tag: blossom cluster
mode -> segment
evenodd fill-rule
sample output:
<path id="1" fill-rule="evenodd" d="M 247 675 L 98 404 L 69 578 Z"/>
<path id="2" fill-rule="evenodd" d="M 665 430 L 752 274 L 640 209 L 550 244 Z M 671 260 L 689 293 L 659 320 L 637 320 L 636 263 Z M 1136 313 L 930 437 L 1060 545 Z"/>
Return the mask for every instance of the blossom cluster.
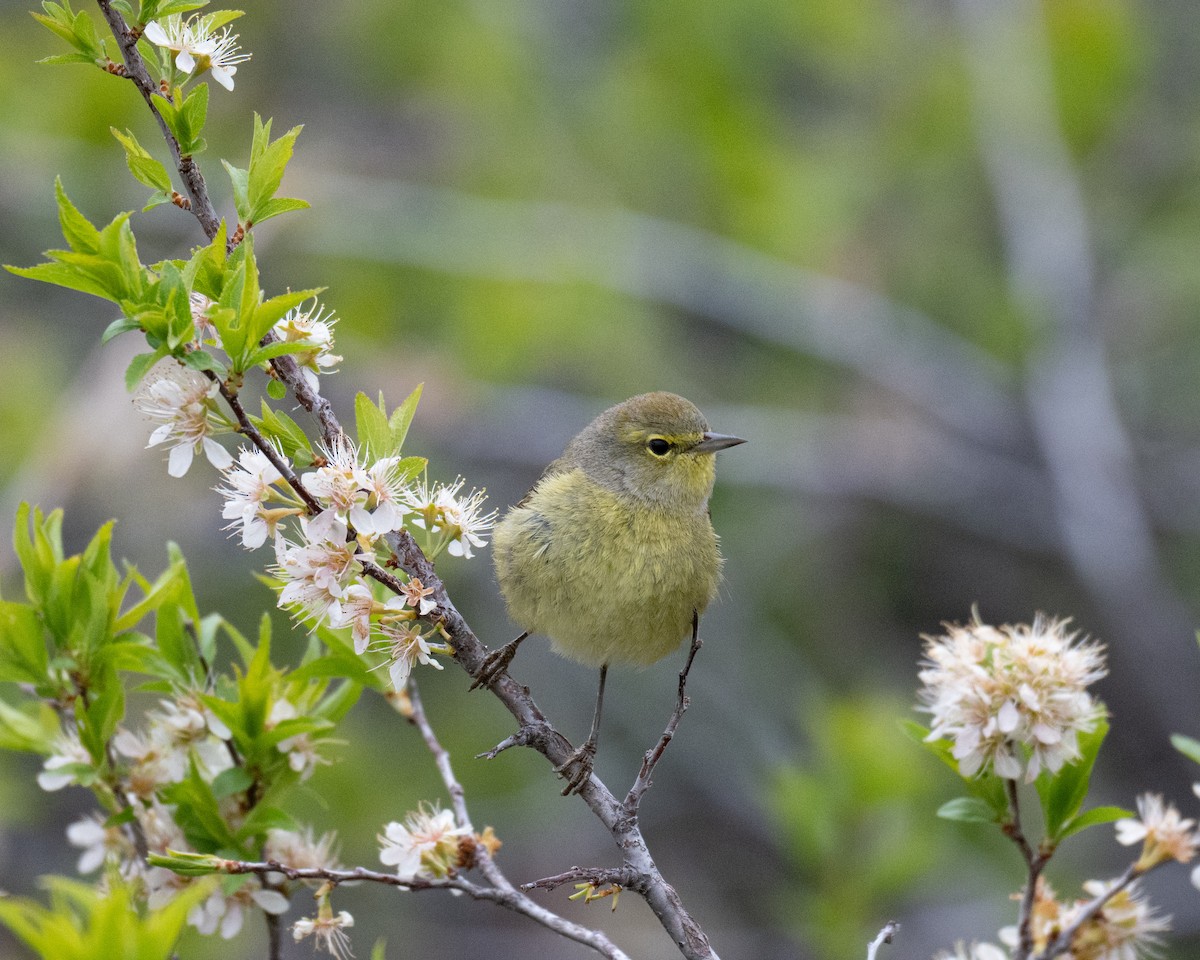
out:
<path id="1" fill-rule="evenodd" d="M 301 484 L 323 509 L 314 517 L 305 516 L 293 493 L 280 482 L 279 471 L 253 451 L 241 451 L 238 466 L 225 472 L 225 517 L 242 530 L 243 544 L 253 547 L 273 534 L 276 558 L 273 572 L 280 582 L 279 607 L 292 610 L 310 625 L 323 624 L 334 629 L 349 627 L 356 652 L 361 655 L 369 649 L 385 653 L 394 689 L 402 689 L 416 663 L 442 669 L 432 655 L 441 647 L 434 638 L 438 629 L 423 624 L 437 608 L 432 589 L 413 576 L 402 584 L 399 593 L 382 601 L 364 574 L 364 562 L 372 561 L 386 534 L 403 529 L 407 521 L 435 538 L 428 551 L 434 557 L 442 549 L 461 556 L 471 556 L 471 547 L 486 544 L 482 537 L 495 522 L 495 513 L 482 514 L 483 493 L 459 496 L 463 481 L 431 488 L 424 482 L 410 484 L 399 457 L 363 458 L 362 451 L 344 437 L 329 449 L 322 465 L 301 477 Z M 294 540 L 280 530 L 280 520 L 295 516 Z"/>
<path id="2" fill-rule="evenodd" d="M 1075 643 L 1077 634 L 1067 631 L 1068 621 L 1037 616 L 1032 625 L 992 627 L 977 618 L 964 626 L 948 624 L 944 636 L 925 636 L 925 662 L 919 676 L 924 686 L 920 692 L 921 708 L 932 716 L 929 740 L 949 739 L 962 776 L 970 777 L 988 768 L 1004 779 L 1033 781 L 1043 769 L 1054 773 L 1080 756 L 1078 735 L 1093 730 L 1104 709 L 1085 689 L 1106 673 L 1102 647 L 1088 641 Z"/>
<path id="3" fill-rule="evenodd" d="M 133 401 L 140 411 L 157 424 L 149 444 L 169 446 L 169 474 L 182 477 L 200 453 L 222 472 L 222 517 L 248 550 L 274 542 L 274 573 L 280 585 L 278 604 L 313 627 L 350 628 L 356 652 L 362 655 L 369 649 L 385 655 L 393 688 L 402 690 L 415 664 L 439 666 L 433 656 L 442 647 L 428 621 L 436 606 L 431 590 L 415 578 L 405 581 L 401 594 L 380 600 L 363 570 L 386 545 L 383 538 L 408 526 L 422 534 L 427 555 L 433 558 L 442 552 L 469 559 L 495 523 L 496 511 L 485 512 L 483 491 L 465 491 L 462 478 L 445 485 L 414 478 L 413 461 L 394 456 L 373 457 L 343 435 L 325 449 L 310 471 L 297 478 L 292 464 L 279 447 L 241 447 L 235 459 L 215 438 L 236 431 L 236 425 L 220 407 L 218 381 L 169 358 L 153 369 Z M 288 312 L 273 328 L 278 340 L 310 348 L 294 355 L 310 386 L 317 390 L 317 376 L 342 359 L 331 352 L 334 319 L 315 299 Z M 190 302 L 198 349 L 215 344 L 216 333 L 208 318 L 213 305 L 206 297 L 193 293 Z"/>
<path id="4" fill-rule="evenodd" d="M 1086 881 L 1083 888 L 1088 897 L 1070 902 L 1058 900 L 1050 884 L 1040 877 L 1037 883 L 1031 916 L 1031 931 L 1034 955 L 1041 955 L 1061 932 L 1072 928 L 1090 912 L 1071 936 L 1067 951 L 1061 955 L 1074 960 L 1132 960 L 1152 954 L 1160 941 L 1160 935 L 1169 929 L 1169 918 L 1155 911 L 1148 903 L 1138 885 L 1134 883 L 1112 893 L 1114 881 Z M 940 953 L 936 960 L 1007 960 L 1018 948 L 1019 934 L 1015 925 L 999 930 L 998 938 L 1003 946 L 990 943 L 957 944 L 954 951 Z M 1097 898 L 1106 898 L 1103 907 L 1095 912 L 1089 910 Z"/>
<path id="5" fill-rule="evenodd" d="M 118 773 L 117 801 L 132 813 L 134 824 L 111 824 L 98 814 L 88 815 L 67 827 L 68 842 L 81 850 L 77 866 L 84 875 L 103 868 L 128 883 L 139 884 L 151 909 L 163 906 L 192 881 L 162 867 L 148 867 L 135 845 L 131 825 L 144 841 L 146 853 L 192 852 L 188 841 L 176 818 L 176 806 L 164 800 L 171 786 L 184 780 L 192 769 L 210 781 L 235 764 L 230 731 L 194 694 L 184 692 L 147 713 L 145 731 L 119 729 L 111 742 Z M 249 876 L 233 891 L 219 887 L 189 913 L 188 922 L 202 933 L 231 938 L 241 930 L 246 909 L 258 908 L 270 913 L 282 913 L 289 906 L 286 897 Z M 88 753 L 74 733 L 64 733 L 38 776 L 38 784 L 47 791 L 94 782 L 97 772 Z M 311 831 L 271 830 L 263 856 L 304 865 L 333 866 L 332 837 L 313 838 Z M 303 779 L 319 760 L 307 735 L 283 739 L 277 746 Z M 286 699 L 277 699 L 266 723 L 269 729 L 298 714 L 296 706 Z M 221 800 L 221 817 L 237 826 L 246 815 L 233 796 Z"/>

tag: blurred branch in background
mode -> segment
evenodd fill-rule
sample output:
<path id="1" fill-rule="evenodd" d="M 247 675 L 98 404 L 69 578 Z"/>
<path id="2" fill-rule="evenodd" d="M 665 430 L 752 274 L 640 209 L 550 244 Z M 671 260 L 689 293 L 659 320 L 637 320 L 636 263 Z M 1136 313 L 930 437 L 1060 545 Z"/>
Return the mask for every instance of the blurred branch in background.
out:
<path id="1" fill-rule="evenodd" d="M 1114 661 L 1137 680 L 1139 708 L 1128 713 L 1153 718 L 1143 729 L 1147 750 L 1170 757 L 1166 742 L 1174 707 L 1195 697 L 1194 619 L 1163 577 L 1134 462 L 1133 446 L 1119 413 L 1103 336 L 1095 315 L 1095 267 L 1082 188 L 1058 125 L 1053 101 L 1051 67 L 1042 9 L 1030 0 L 957 0 L 975 109 L 976 128 L 1000 220 L 1008 260 L 1011 295 L 1030 317 L 1036 344 L 1026 362 L 1025 396 L 1040 454 L 1049 472 L 1064 554 L 1093 599 L 1114 627 L 1109 635 Z"/>

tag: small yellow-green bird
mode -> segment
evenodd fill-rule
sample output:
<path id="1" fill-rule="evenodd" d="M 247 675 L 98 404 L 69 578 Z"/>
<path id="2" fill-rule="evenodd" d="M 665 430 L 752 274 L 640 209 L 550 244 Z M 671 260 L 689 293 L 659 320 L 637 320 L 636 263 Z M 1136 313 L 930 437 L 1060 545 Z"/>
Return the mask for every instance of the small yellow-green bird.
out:
<path id="1" fill-rule="evenodd" d="M 508 665 L 521 641 L 534 632 L 549 636 L 555 652 L 601 670 L 592 734 L 559 771 L 569 779 L 564 794 L 578 790 L 590 776 L 598 734 L 608 664 L 649 665 L 678 648 L 689 632 L 694 636 L 699 616 L 717 592 L 722 562 L 707 506 L 715 478 L 715 452 L 744 442 L 741 438 L 712 432 L 695 404 L 672 393 L 656 392 L 636 396 L 601 413 L 568 444 L 562 456 L 550 464 L 530 493 L 507 513 L 494 531 L 493 548 L 497 577 L 512 619 L 526 631 L 520 637 L 489 655 L 476 677 L 476 686 L 491 684 Z"/>

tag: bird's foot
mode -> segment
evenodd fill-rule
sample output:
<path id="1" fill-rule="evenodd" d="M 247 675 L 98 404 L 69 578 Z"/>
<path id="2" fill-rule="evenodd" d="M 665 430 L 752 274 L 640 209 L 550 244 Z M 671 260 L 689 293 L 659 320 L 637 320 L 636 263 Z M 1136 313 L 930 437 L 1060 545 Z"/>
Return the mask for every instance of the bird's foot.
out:
<path id="1" fill-rule="evenodd" d="M 484 659 L 469 690 L 470 692 L 482 687 L 490 687 L 501 673 L 505 672 L 513 659 L 521 642 L 525 639 L 528 634 L 522 634 L 521 636 L 488 654 Z"/>
<path id="2" fill-rule="evenodd" d="M 590 778 L 593 771 L 595 757 L 597 748 L 595 739 L 590 738 L 582 745 L 562 764 L 555 768 L 555 772 L 566 779 L 567 783 L 561 792 L 561 796 L 567 796 L 573 793 L 578 793 Z"/>

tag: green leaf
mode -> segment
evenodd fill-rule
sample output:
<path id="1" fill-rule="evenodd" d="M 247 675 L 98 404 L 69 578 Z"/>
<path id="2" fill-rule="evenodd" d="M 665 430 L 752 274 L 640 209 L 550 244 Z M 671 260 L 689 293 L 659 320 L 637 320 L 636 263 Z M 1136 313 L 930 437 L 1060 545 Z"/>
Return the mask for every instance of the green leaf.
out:
<path id="1" fill-rule="evenodd" d="M 143 24 L 148 22 L 175 14 L 187 13 L 208 5 L 208 0 L 143 0 L 139 14 L 138 21 Z"/>
<path id="2" fill-rule="evenodd" d="M 199 852 L 214 852 L 238 847 L 236 838 L 221 813 L 211 785 L 205 779 L 193 761 L 184 780 L 166 786 L 162 790 L 163 799 L 176 806 L 176 820 L 190 844 Z"/>
<path id="3" fill-rule="evenodd" d="M 226 281 L 227 266 L 226 237 L 226 225 L 222 219 L 217 233 L 209 244 L 196 249 L 183 269 L 184 283 L 189 289 L 206 297 L 212 301 L 219 301 Z"/>
<path id="4" fill-rule="evenodd" d="M 254 778 L 243 768 L 234 766 L 225 770 L 214 779 L 212 786 L 212 790 L 215 797 L 220 800 L 238 793 L 242 793 L 249 789 L 254 783 Z"/>
<path id="5" fill-rule="evenodd" d="M 261 117 L 256 114 L 251 159 L 247 184 L 249 215 L 246 219 L 247 226 L 261 222 L 290 209 L 295 209 L 308 205 L 303 201 L 286 199 L 274 200 L 274 196 L 279 187 L 288 162 L 292 155 L 295 141 L 301 130 L 301 126 L 294 127 L 276 141 L 270 141 L 271 121 L 262 122 Z"/>
<path id="6" fill-rule="evenodd" d="M 269 398 L 277 401 L 282 400 L 287 396 L 287 388 L 284 383 L 276 379 L 270 379 L 267 385 L 267 393 Z"/>
<path id="7" fill-rule="evenodd" d="M 359 446 L 367 450 L 372 458 L 377 459 L 399 455 L 418 404 L 422 389 L 420 384 L 389 417 L 386 412 L 384 400 L 381 394 L 377 405 L 361 392 L 355 397 L 356 430 Z"/>
<path id="8" fill-rule="evenodd" d="M 942 805 L 937 812 L 938 817 L 949 820 L 963 822 L 992 823 L 1000 822 L 995 812 L 988 803 L 977 797 L 960 797 L 951 800 Z"/>
<path id="9" fill-rule="evenodd" d="M 144 909 L 139 896 L 123 883 L 110 880 L 102 890 L 93 885 L 60 877 L 47 877 L 41 882 L 50 892 L 50 907 L 24 898 L 0 899 L 0 921 L 36 955 L 47 960 L 92 960 L 101 957 L 125 960 L 168 960 L 173 956 L 189 912 L 212 893 L 212 881 L 200 881 L 177 893 L 170 901 L 151 911 Z"/>
<path id="10" fill-rule="evenodd" d="M 278 441 L 284 453 L 289 459 L 298 460 L 297 454 L 304 454 L 308 463 L 312 462 L 311 456 L 312 450 L 311 443 L 302 428 L 286 414 L 272 409 L 263 400 L 261 418 L 251 418 L 255 425 L 270 438 Z"/>
<path id="11" fill-rule="evenodd" d="M 100 231 L 72 204 L 63 187 L 61 177 L 55 177 L 55 190 L 61 228 L 66 239 L 72 250 L 90 253 L 98 252 L 100 248 Z"/>
<path id="12" fill-rule="evenodd" d="M 270 829 L 293 830 L 297 827 L 295 819 L 281 809 L 265 804 L 260 804 L 251 810 L 242 826 L 237 832 L 237 838 L 239 842 L 244 843 L 252 839 L 263 837 Z"/>
<path id="13" fill-rule="evenodd" d="M 0 681 L 24 683 L 39 687 L 47 681 L 48 665 L 48 655 L 43 627 L 34 608 L 30 605 L 0 600 Z"/>
<path id="14" fill-rule="evenodd" d="M 219 379 L 224 380 L 228 374 L 225 365 L 208 352 L 204 350 L 194 350 L 185 354 L 182 358 L 184 365 L 201 372 L 208 371 L 214 372 Z"/>
<path id="15" fill-rule="evenodd" d="M 1080 760 L 1066 764 L 1055 774 L 1043 770 L 1034 783 L 1042 806 L 1047 838 L 1056 841 L 1060 839 L 1063 827 L 1077 815 L 1086 799 L 1091 773 L 1109 727 L 1107 721 L 1100 719 L 1093 730 L 1079 735 Z"/>
<path id="16" fill-rule="evenodd" d="M 1185 756 L 1194 762 L 1200 763 L 1200 740 L 1180 734 L 1176 734 L 1171 736 L 1171 742 L 1174 747 Z"/>
<path id="17" fill-rule="evenodd" d="M 112 322 L 106 329 L 101 338 L 101 344 L 106 343 L 110 340 L 124 333 L 142 329 L 136 321 L 123 317 Z"/>
<path id="18" fill-rule="evenodd" d="M 384 410 L 382 396 L 377 407 L 364 392 L 358 392 L 355 398 L 356 434 L 360 448 L 366 451 L 371 459 L 377 459 L 391 455 L 391 435 L 388 419 Z"/>
<path id="19" fill-rule="evenodd" d="M 95 65 L 95 58 L 87 54 L 81 53 L 54 55 L 42 58 L 36 61 L 38 64 L 51 65 L 57 65 L 77 63 L 81 63 L 91 65 Z"/>
<path id="20" fill-rule="evenodd" d="M 60 731 L 60 723 L 53 709 L 49 704 L 40 702 L 29 702 L 17 707 L 0 700 L 0 749 L 48 754 Z"/>
<path id="21" fill-rule="evenodd" d="M 123 134 L 116 127 L 110 127 L 110 131 L 125 149 L 127 165 L 134 178 L 145 185 L 168 194 L 172 189 L 171 180 L 164 165 L 153 157 L 137 140 L 131 130 Z"/>
<path id="22" fill-rule="evenodd" d="M 226 169 L 231 181 L 235 208 L 238 214 L 239 222 L 246 223 L 249 218 L 250 209 L 248 197 L 249 185 L 249 170 L 235 167 L 223 158 L 221 162 Z"/>
<path id="23" fill-rule="evenodd" d="M 1112 806 L 1102 806 L 1087 811 L 1073 818 L 1061 827 L 1057 839 L 1060 841 L 1082 830 L 1095 825 L 1109 823 L 1123 818 L 1135 816 L 1133 812 L 1120 807 Z"/>
<path id="24" fill-rule="evenodd" d="M 104 46 L 98 39 L 95 26 L 88 14 L 82 11 L 76 13 L 71 9 L 69 1 L 61 4 L 51 2 L 42 2 L 46 14 L 31 13 L 33 18 L 80 52 L 70 56 L 78 59 L 56 58 L 47 58 L 63 62 L 83 62 L 98 65 L 104 63 L 107 59 Z"/>
<path id="25" fill-rule="evenodd" d="M 168 354 L 168 350 L 165 345 L 154 352 L 139 354 L 132 359 L 125 372 L 125 384 L 127 390 L 133 391 L 154 365 Z"/>
<path id="26" fill-rule="evenodd" d="M 389 420 L 389 425 L 392 436 L 392 444 L 394 453 L 399 453 L 406 438 L 408 430 L 413 418 L 423 390 L 423 384 L 419 384 L 392 414 Z"/>
<path id="27" fill-rule="evenodd" d="M 147 857 L 147 863 L 152 866 L 165 868 L 179 875 L 189 877 L 198 877 L 221 872 L 221 859 L 211 854 L 201 854 L 168 850 L 166 854 L 150 853 Z"/>
<path id="28" fill-rule="evenodd" d="M 154 102 L 165 122 L 178 142 L 181 154 L 187 158 L 204 151 L 205 143 L 201 135 L 206 117 L 209 94 L 207 83 L 200 83 L 185 97 L 178 87 L 174 90 L 171 99 L 157 98 Z"/>

